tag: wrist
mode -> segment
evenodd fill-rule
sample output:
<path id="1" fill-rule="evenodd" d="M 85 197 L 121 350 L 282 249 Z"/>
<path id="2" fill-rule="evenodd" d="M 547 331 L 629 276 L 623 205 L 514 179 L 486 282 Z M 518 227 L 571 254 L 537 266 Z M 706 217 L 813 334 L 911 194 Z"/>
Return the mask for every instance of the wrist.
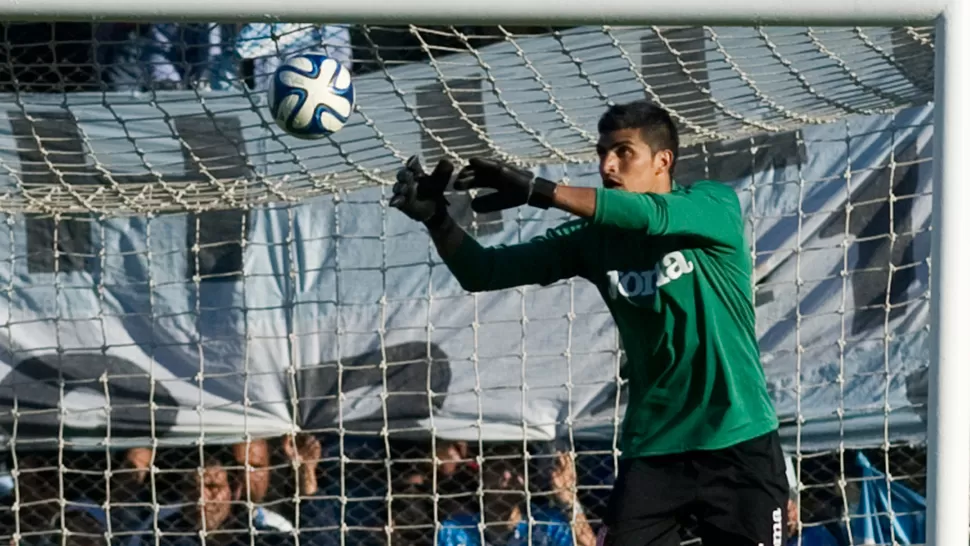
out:
<path id="1" fill-rule="evenodd" d="M 560 492 L 555 495 L 555 499 L 558 505 L 562 508 L 568 509 L 572 509 L 576 502 L 576 498 L 574 494 L 570 491 Z"/>
<path id="2" fill-rule="evenodd" d="M 448 214 L 447 207 L 443 202 L 442 204 L 437 205 L 433 214 L 428 219 L 423 222 L 429 231 L 434 232 L 446 227 L 447 221 L 450 220 L 450 215 Z"/>
<path id="3" fill-rule="evenodd" d="M 445 215 L 444 219 L 435 227 L 428 226 L 430 236 L 438 250 L 440 256 L 446 260 L 456 252 L 463 243 L 465 232 L 454 220 L 450 215 Z"/>
<path id="4" fill-rule="evenodd" d="M 314 495 L 317 493 L 318 489 L 316 476 L 314 471 L 305 468 L 302 478 L 302 494 L 307 495 Z"/>
<path id="5" fill-rule="evenodd" d="M 527 203 L 534 207 L 545 209 L 551 208 L 555 201 L 555 194 L 558 184 L 544 178 L 536 177 L 532 183 L 532 191 Z"/>

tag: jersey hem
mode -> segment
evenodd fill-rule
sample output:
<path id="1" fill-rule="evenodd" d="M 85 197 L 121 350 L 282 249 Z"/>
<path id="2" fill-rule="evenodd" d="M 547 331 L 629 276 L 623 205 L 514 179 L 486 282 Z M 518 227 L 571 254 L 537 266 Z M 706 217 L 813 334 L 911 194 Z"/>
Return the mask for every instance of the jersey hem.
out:
<path id="1" fill-rule="evenodd" d="M 653 451 L 654 450 L 641 450 L 628 454 L 624 452 L 620 455 L 619 459 L 626 459 L 670 455 L 681 454 L 694 451 L 714 451 L 728 448 L 744 442 L 772 432 L 779 429 L 778 420 L 772 419 L 758 422 L 748 428 L 746 433 L 738 436 L 734 436 L 729 440 L 713 443 L 709 443 L 694 445 L 683 445 L 669 449 Z"/>

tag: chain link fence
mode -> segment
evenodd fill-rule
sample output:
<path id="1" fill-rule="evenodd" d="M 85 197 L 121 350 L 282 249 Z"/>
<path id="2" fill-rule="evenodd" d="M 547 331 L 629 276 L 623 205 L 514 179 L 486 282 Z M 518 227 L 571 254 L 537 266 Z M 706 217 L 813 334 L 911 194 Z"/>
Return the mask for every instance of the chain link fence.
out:
<path id="1" fill-rule="evenodd" d="M 591 528 L 597 529 L 606 512 L 616 462 L 611 445 L 582 443 L 560 452 L 551 444 L 529 444 L 524 457 L 522 443 L 482 444 L 439 440 L 435 442 L 387 442 L 377 439 L 302 435 L 229 445 L 94 452 L 15 450 L 8 454 L 5 499 L 0 516 L 3 540 L 31 544 L 135 544 L 195 535 L 204 530 L 207 536 L 231 535 L 236 542 L 276 534 L 312 543 L 431 545 L 442 524 L 464 513 L 483 513 L 487 529 L 498 528 L 517 508 L 523 517 L 540 520 L 547 510 L 584 513 Z M 859 479 L 853 463 L 855 450 L 800 455 L 801 491 L 799 498 L 802 524 L 836 527 L 847 522 L 858 499 Z M 890 479 L 925 495 L 925 448 L 893 445 L 888 448 L 862 451 Z M 689 523 L 682 534 L 686 542 L 695 538 Z M 140 529 L 130 523 L 147 519 L 152 523 Z M 97 521 L 102 518 L 110 523 L 105 534 Z"/>

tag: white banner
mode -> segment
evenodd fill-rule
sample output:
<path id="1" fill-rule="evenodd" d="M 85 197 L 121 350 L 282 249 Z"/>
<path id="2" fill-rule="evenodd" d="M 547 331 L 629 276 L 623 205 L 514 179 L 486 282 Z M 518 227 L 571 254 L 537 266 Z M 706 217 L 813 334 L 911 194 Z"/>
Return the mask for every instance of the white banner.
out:
<path id="1" fill-rule="evenodd" d="M 55 229 L 51 219 L 14 215 L 0 228 L 0 416 L 4 435 L 85 445 L 139 443 L 151 435 L 170 442 L 285 433 L 290 430 L 423 431 L 453 438 L 557 438 L 571 427 L 577 438 L 612 439 L 625 405 L 616 392 L 621 357 L 613 323 L 594 288 L 583 280 L 476 295 L 466 294 L 441 264 L 422 229 L 382 203 L 387 189 L 366 187 L 341 194 L 236 211 L 72 220 Z M 891 439 L 923 440 L 926 428 L 918 408 L 926 398 L 931 107 L 925 107 L 707 146 L 707 158 L 685 157 L 677 173 L 685 182 L 704 172 L 735 187 L 750 218 L 756 260 L 758 333 L 769 383 L 789 443 L 799 435 L 803 451 L 837 444 L 880 445 L 888 422 Z M 387 176 L 412 152 L 436 157 L 410 109 L 392 105 L 367 111 L 395 129 L 393 148 L 359 115 L 330 143 L 297 141 L 268 130 L 266 109 L 243 95 L 174 93 L 151 103 L 145 97 L 95 94 L 21 96 L 0 117 L 0 186 L 172 182 L 207 182 L 199 158 L 213 176 L 246 178 L 381 169 Z M 524 208 L 478 219 L 483 244 L 508 244 L 526 240 L 567 219 L 560 214 Z M 414 66 L 398 69 L 399 81 L 375 74 L 356 80 L 361 99 L 415 94 L 435 98 L 442 90 L 413 84 L 436 81 L 431 68 Z M 553 75 L 557 96 L 593 132 L 602 104 L 578 74 Z M 508 104 L 535 104 L 547 91 L 537 89 L 485 96 L 480 125 L 508 117 Z M 598 184 L 595 164 L 543 168 L 542 175 L 590 186 Z M 519 113 L 529 127 L 549 126 L 548 143 L 576 148 L 555 132 L 562 119 L 539 110 Z M 614 101 L 641 98 L 643 84 L 632 78 L 601 86 Z M 602 33 L 573 33 L 565 38 L 573 46 L 613 47 Z M 519 150 L 522 133 L 496 128 L 490 138 L 503 150 Z M 496 76 L 503 77 L 500 56 L 504 43 L 482 52 Z M 455 195 L 452 210 L 463 222 L 470 219 L 467 200 Z M 449 77 L 480 77 L 481 65 L 469 65 Z M 714 91 L 726 100 L 741 80 Z M 550 56 L 562 55 L 539 47 L 531 62 Z M 51 172 L 47 160 L 77 167 Z M 746 115 L 756 116 L 760 103 L 748 101 Z M 620 72 L 628 59 L 608 57 Z"/>
<path id="2" fill-rule="evenodd" d="M 366 430 L 415 427 L 455 438 L 554 438 L 571 426 L 578 437 L 610 438 L 615 430 L 618 347 L 613 323 L 595 290 L 583 280 L 477 295 L 465 294 L 438 260 L 421 228 L 381 204 L 381 188 L 364 188 L 335 199 L 329 195 L 294 204 L 201 216 L 202 243 L 237 242 L 199 253 L 199 269 L 209 277 L 196 282 L 195 217 L 183 214 L 80 221 L 57 232 L 63 255 L 54 274 L 52 222 L 19 215 L 0 225 L 0 285 L 8 295 L 0 303 L 0 401 L 4 431 L 21 437 L 69 438 L 77 442 L 157 436 L 175 441 L 223 435 L 278 434 L 294 428 Z M 782 419 L 804 418 L 803 448 L 839 442 L 841 429 L 847 444 L 881 442 L 886 419 L 896 438 L 922 439 L 924 424 L 911 406 L 925 400 L 929 194 L 929 107 L 902 113 L 804 129 L 794 156 L 740 154 L 757 169 L 734 181 L 756 234 L 759 333 L 770 386 Z M 555 213 L 524 209 L 508 211 L 480 237 L 484 244 L 507 244 L 530 238 L 566 219 Z M 116 124 L 82 122 L 95 156 L 123 162 L 130 153 L 115 147 Z M 166 151 L 154 124 L 144 123 L 132 137 L 136 142 L 157 142 L 151 159 L 180 154 L 173 139 Z M 568 176 L 572 184 L 596 185 L 595 165 L 544 169 L 546 177 Z M 18 163 L 12 125 L 0 126 L 0 161 Z M 237 245 L 244 225 L 248 235 L 244 250 Z M 898 198 L 890 215 L 889 190 Z M 254 125 L 240 113 L 239 127 Z"/>

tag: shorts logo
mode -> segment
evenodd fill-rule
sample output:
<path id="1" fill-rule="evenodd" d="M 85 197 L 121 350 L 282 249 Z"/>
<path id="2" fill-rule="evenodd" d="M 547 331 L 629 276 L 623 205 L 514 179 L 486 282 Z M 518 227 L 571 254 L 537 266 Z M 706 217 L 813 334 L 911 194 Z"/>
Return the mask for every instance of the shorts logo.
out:
<path id="1" fill-rule="evenodd" d="M 772 546 L 782 546 L 783 542 L 783 521 L 781 508 L 772 511 Z M 764 543 L 759 542 L 757 546 L 764 546 Z"/>
<path id="2" fill-rule="evenodd" d="M 782 511 L 779 507 L 772 511 L 772 536 L 773 546 L 782 546 L 783 542 L 783 522 Z"/>

